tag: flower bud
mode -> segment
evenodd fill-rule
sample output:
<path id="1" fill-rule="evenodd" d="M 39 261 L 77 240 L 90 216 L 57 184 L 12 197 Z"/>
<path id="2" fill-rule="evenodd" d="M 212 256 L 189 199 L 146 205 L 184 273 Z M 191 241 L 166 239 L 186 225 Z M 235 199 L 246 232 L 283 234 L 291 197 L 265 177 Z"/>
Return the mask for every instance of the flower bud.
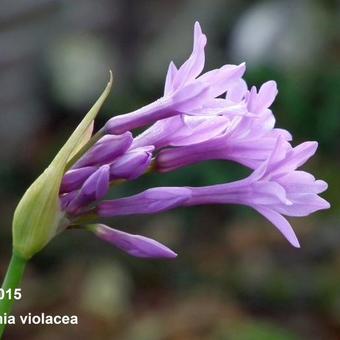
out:
<path id="1" fill-rule="evenodd" d="M 110 169 L 110 180 L 122 179 L 131 180 L 136 178 L 143 174 L 148 168 L 151 162 L 152 154 L 153 149 L 154 151 L 154 146 L 148 146 L 144 147 L 137 148 L 127 152 L 123 155 L 119 157 L 116 161 L 111 164 Z"/>
<path id="2" fill-rule="evenodd" d="M 97 166 L 87 166 L 89 167 L 84 167 L 76 169 L 72 169 L 70 170 L 64 175 L 60 190 L 60 193 L 67 193 L 73 191 L 77 189 L 85 182 L 87 178 L 91 175 L 97 170 Z"/>
<path id="3" fill-rule="evenodd" d="M 99 200 L 104 197 L 107 193 L 109 189 L 109 172 L 110 168 L 109 165 L 104 165 L 101 167 L 87 179 L 79 191 L 77 195 L 70 203 L 65 210 L 69 213 L 76 214 L 78 210 L 85 206 L 94 201 Z"/>
<path id="4" fill-rule="evenodd" d="M 90 231 L 94 232 L 96 236 L 105 241 L 115 246 L 130 255 L 141 258 L 163 258 L 171 259 L 176 257 L 178 255 L 176 253 L 167 247 L 160 243 L 152 239 L 139 235 L 130 234 L 116 229 L 110 228 L 105 225 L 101 224 L 97 224 L 95 225 L 91 225 L 87 227 Z"/>
<path id="5" fill-rule="evenodd" d="M 99 140 L 75 165 L 74 168 L 78 168 L 86 166 L 95 165 L 99 165 L 111 163 L 115 158 L 123 154 L 130 146 L 133 140 L 132 134 L 129 132 L 119 135 L 106 135 Z"/>

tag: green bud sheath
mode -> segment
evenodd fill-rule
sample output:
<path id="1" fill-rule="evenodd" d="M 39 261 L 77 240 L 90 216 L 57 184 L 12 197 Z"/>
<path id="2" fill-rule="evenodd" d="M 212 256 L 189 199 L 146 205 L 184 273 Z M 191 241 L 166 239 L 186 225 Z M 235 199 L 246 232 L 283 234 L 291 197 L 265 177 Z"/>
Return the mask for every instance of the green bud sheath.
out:
<path id="1" fill-rule="evenodd" d="M 28 189 L 20 201 L 15 211 L 13 221 L 13 251 L 23 258 L 28 259 L 38 252 L 56 235 L 60 221 L 63 217 L 63 213 L 60 208 L 59 199 L 59 190 L 63 176 L 67 167 L 69 167 L 68 161 L 76 153 L 88 142 L 91 136 L 89 132 L 92 129 L 94 120 L 110 91 L 112 84 L 112 75 L 110 71 L 110 80 L 104 91 L 91 109 L 61 149 L 48 167 L 35 181 Z"/>

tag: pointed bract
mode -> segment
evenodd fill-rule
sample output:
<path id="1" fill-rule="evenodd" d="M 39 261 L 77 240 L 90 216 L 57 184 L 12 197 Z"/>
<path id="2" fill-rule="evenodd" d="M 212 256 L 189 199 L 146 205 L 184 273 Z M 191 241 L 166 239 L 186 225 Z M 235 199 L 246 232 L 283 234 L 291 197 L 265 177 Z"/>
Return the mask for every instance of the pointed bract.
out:
<path id="1" fill-rule="evenodd" d="M 13 221 L 13 247 L 15 252 L 25 259 L 31 258 L 34 254 L 40 250 L 56 235 L 59 224 L 63 216 L 63 213 L 60 206 L 59 193 L 62 180 L 68 162 L 72 154 L 79 149 L 79 145 L 83 145 L 89 137 L 87 132 L 102 105 L 110 91 L 112 83 L 112 75 L 110 72 L 110 80 L 107 86 L 97 101 L 61 149 L 48 167 L 27 190 L 18 205 L 15 211 Z"/>

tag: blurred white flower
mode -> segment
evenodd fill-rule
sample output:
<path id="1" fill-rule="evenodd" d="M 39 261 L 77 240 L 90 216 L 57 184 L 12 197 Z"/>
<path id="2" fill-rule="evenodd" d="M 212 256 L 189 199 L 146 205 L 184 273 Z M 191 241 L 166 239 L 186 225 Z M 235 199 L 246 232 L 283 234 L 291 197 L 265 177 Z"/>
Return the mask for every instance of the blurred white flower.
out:
<path id="1" fill-rule="evenodd" d="M 249 8 L 240 18 L 234 28 L 231 38 L 230 46 L 228 46 L 234 60 L 245 60 L 250 67 L 254 65 L 268 65 L 291 67 L 299 67 L 317 62 L 318 56 L 322 53 L 322 49 L 327 41 L 325 38 L 326 18 L 322 10 L 311 2 L 307 1 L 289 1 L 260 2 Z"/>

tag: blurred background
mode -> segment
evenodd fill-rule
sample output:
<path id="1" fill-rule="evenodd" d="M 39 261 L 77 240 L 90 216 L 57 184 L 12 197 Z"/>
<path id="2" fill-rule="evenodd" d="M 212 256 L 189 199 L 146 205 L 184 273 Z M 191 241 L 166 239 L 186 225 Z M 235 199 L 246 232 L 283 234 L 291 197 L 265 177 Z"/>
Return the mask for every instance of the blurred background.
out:
<path id="1" fill-rule="evenodd" d="M 115 82 L 111 96 L 97 122 L 97 128 L 113 115 L 128 112 L 161 96 L 166 70 L 171 59 L 178 65 L 191 53 L 193 21 L 199 20 L 208 36 L 206 69 L 229 63 L 247 62 L 246 80 L 254 86 L 271 79 L 278 81 L 279 95 L 273 107 L 279 126 L 293 132 L 295 144 L 307 140 L 319 140 L 319 152 L 305 168 L 329 183 L 329 189 L 324 196 L 332 205 L 331 210 L 291 221 L 302 243 L 301 250 L 293 249 L 266 220 L 247 208 L 216 206 L 183 209 L 146 217 L 131 217 L 112 220 L 111 225 L 153 237 L 180 253 L 175 261 L 145 261 L 131 258 L 83 231 L 68 231 L 58 237 L 34 259 L 28 268 L 23 285 L 23 300 L 16 304 L 15 314 L 38 313 L 79 315 L 79 326 L 9 326 L 6 339 L 44 340 L 65 339 L 180 340 L 212 339 L 251 340 L 340 339 L 340 235 L 339 174 L 340 128 L 339 95 L 340 85 L 339 2 L 330 0 L 311 1 L 191 0 L 154 1 L 128 0 L 18 0 L 1 0 L 0 5 L 0 240 L 0 275 L 4 275 L 10 256 L 12 214 L 23 192 L 46 166 L 102 90 L 108 78 L 108 70 L 113 69 Z M 247 170 L 222 162 L 211 162 L 165 175 L 149 175 L 130 184 L 117 187 L 114 195 L 124 195 L 158 185 L 204 185 L 237 179 L 247 175 Z"/>

